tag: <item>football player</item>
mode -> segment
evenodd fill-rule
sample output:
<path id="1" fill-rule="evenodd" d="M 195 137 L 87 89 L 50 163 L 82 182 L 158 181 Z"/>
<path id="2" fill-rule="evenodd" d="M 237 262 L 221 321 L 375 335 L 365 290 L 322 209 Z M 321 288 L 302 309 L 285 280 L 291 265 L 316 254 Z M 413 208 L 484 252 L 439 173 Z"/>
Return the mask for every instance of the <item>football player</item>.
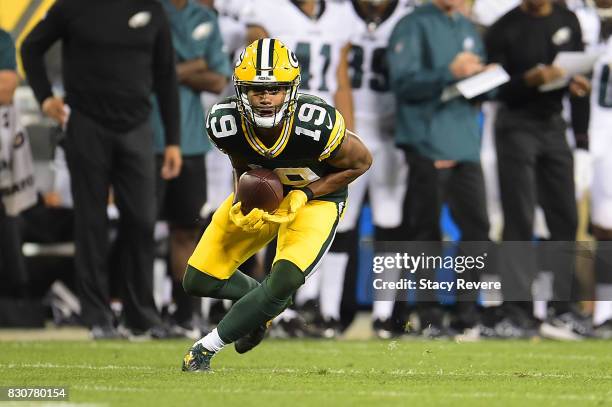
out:
<path id="1" fill-rule="evenodd" d="M 346 128 L 353 129 L 353 106 L 348 65 L 349 42 L 352 37 L 352 24 L 344 24 L 351 15 L 351 3 L 326 0 L 254 0 L 243 18 L 248 27 L 247 39 L 251 41 L 259 38 L 270 37 L 278 38 L 294 51 L 300 61 L 301 67 L 301 78 L 300 90 L 319 97 L 339 110 L 345 119 Z M 328 303 L 334 304 L 342 296 L 343 280 L 338 274 L 336 269 L 322 266 L 319 273 L 314 276 L 298 291 L 295 299 L 296 305 L 302 307 L 319 302 L 322 308 L 327 308 Z M 287 310 L 280 318 L 279 324 L 289 336 L 295 335 L 299 336 L 313 334 L 312 330 L 299 323 L 294 312 Z M 343 260 L 334 253 L 338 250 L 335 242 L 324 263 L 328 261 L 335 263 Z"/>
<path id="2" fill-rule="evenodd" d="M 598 240 L 595 265 L 596 281 L 596 300 L 594 314 L 595 334 L 600 337 L 608 339 L 612 338 L 612 273 L 610 269 L 612 262 L 612 252 L 609 245 L 612 240 L 612 183 L 610 176 L 612 169 L 612 139 L 609 134 L 612 124 L 612 7 L 612 0 L 596 0 L 596 4 L 601 20 L 601 47 L 602 55 L 596 65 L 593 74 L 591 100 L 591 113 L 589 134 L 593 161 L 593 180 L 591 194 L 591 216 L 593 227 L 593 234 Z"/>
<path id="3" fill-rule="evenodd" d="M 342 115 L 334 108 L 317 97 L 298 93 L 300 70 L 297 57 L 280 40 L 265 38 L 253 42 L 239 55 L 234 72 L 235 95 L 211 107 L 206 123 L 208 136 L 219 149 L 228 155 L 235 171 L 236 178 L 249 169 L 261 167 L 274 170 L 284 185 L 285 197 L 278 210 L 271 214 L 256 208 L 242 215 L 240 202 L 234 202 L 234 193 L 230 195 L 215 213 L 189 261 L 183 284 L 186 291 L 195 296 L 229 299 L 237 301 L 214 330 L 194 344 L 184 356 L 182 371 L 208 371 L 212 357 L 227 344 L 236 341 L 235 348 L 240 354 L 249 350 L 263 339 L 267 323 L 287 306 L 296 290 L 304 283 L 306 277 L 315 270 L 331 244 L 346 201 L 348 184 L 367 171 L 372 161 L 371 155 L 359 138 L 346 129 Z M 244 261 L 276 237 L 277 249 L 271 272 L 260 284 L 237 269 Z"/>
<path id="4" fill-rule="evenodd" d="M 394 146 L 395 99 L 389 87 L 385 55 L 389 36 L 397 21 L 411 10 L 403 0 L 353 0 L 350 18 L 347 25 L 351 25 L 356 33 L 352 38 L 349 61 L 356 130 L 374 157 L 372 169 L 349 186 L 350 203 L 338 228 L 334 245 L 322 263 L 321 268 L 323 282 L 321 292 L 321 313 L 324 320 L 323 336 L 332 337 L 338 334 L 342 293 L 346 271 L 349 267 L 354 268 L 354 262 L 349 262 L 350 253 L 357 250 L 353 235 L 358 222 L 363 202 L 367 193 L 372 210 L 376 241 L 399 240 L 397 234 L 402 218 L 402 208 L 407 185 L 407 165 L 401 151 Z M 388 338 L 391 334 L 391 316 L 394 301 L 374 301 L 373 309 L 374 330 L 378 336 Z M 334 291 L 337 286 L 341 292 Z"/>

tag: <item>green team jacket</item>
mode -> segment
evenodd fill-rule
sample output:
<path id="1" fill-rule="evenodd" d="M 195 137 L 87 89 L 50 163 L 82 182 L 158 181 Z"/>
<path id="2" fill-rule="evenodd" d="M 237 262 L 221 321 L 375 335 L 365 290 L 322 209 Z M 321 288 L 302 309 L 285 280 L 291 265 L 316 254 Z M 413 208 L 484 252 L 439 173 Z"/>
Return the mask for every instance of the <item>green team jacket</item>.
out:
<path id="1" fill-rule="evenodd" d="M 480 56 L 482 61 L 486 61 L 483 43 L 473 24 L 459 13 L 449 17 L 433 4 L 428 4 L 417 8 L 398 22 L 391 35 L 387 53 L 391 88 L 397 98 L 396 143 L 408 147 L 433 160 L 444 159 L 478 162 L 480 151 L 480 138 L 478 122 L 478 108 L 460 95 L 446 102 L 440 101 L 443 89 L 456 82 L 448 67 L 456 55 L 463 51 L 470 51 Z"/>

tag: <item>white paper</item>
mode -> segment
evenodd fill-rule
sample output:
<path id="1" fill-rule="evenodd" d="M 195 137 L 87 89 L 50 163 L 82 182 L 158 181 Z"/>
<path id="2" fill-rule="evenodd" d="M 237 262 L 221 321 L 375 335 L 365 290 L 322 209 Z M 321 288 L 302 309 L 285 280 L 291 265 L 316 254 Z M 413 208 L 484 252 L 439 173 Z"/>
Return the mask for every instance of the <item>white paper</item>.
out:
<path id="1" fill-rule="evenodd" d="M 469 99 L 487 92 L 509 81 L 510 78 L 506 71 L 499 65 L 495 65 L 495 66 L 480 73 L 461 81 L 456 84 L 458 90 L 465 98 Z"/>
<path id="2" fill-rule="evenodd" d="M 588 51 L 590 52 L 559 52 L 552 64 L 562 69 L 565 73 L 564 77 L 549 83 L 542 85 L 538 89 L 542 92 L 547 92 L 565 87 L 573 76 L 587 74 L 592 71 L 593 67 L 600 55 L 600 52 Z"/>
<path id="3" fill-rule="evenodd" d="M 590 72 L 599 57 L 600 53 L 598 52 L 559 52 L 553 62 L 553 64 L 564 70 L 567 76 L 572 76 L 580 74 L 586 74 Z"/>

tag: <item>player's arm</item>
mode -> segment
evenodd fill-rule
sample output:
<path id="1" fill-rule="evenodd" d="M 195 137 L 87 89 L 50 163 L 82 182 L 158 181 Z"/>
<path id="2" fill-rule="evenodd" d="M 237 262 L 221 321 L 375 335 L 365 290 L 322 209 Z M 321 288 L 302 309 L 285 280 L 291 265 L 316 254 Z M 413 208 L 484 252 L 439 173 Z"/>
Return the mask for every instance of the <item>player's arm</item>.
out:
<path id="1" fill-rule="evenodd" d="M 177 76 L 179 83 L 189 87 L 196 92 L 208 91 L 216 94 L 220 94 L 226 86 L 231 75 L 231 68 L 229 63 L 229 59 L 224 49 L 222 38 L 217 24 L 215 20 L 212 32 L 207 40 L 209 43 L 207 54 L 201 57 L 178 63 L 176 67 Z M 206 23 L 206 19 L 202 22 Z"/>
<path id="2" fill-rule="evenodd" d="M 349 68 L 348 57 L 351 46 L 349 42 L 342 48 L 340 61 L 336 75 L 337 75 L 338 87 L 334 97 L 335 106 L 341 113 L 344 117 L 346 128 L 350 129 L 354 129 L 353 102 L 351 84 L 349 74 Z"/>
<path id="3" fill-rule="evenodd" d="M 228 155 L 233 169 L 234 185 L 234 192 L 237 192 L 237 184 L 239 179 L 241 175 L 249 170 L 247 161 L 240 157 L 236 155 Z"/>
<path id="4" fill-rule="evenodd" d="M 346 135 L 337 153 L 325 162 L 336 168 L 340 169 L 340 171 L 326 175 L 314 182 L 307 186 L 312 192 L 314 197 L 324 196 L 346 186 L 367 171 L 372 163 L 372 158 L 371 154 L 360 138 L 349 130 L 346 130 Z"/>
<path id="5" fill-rule="evenodd" d="M 176 67 L 177 77 L 179 83 L 188 87 L 197 92 L 205 91 L 220 94 L 227 84 L 228 80 L 226 76 L 209 69 L 206 61 L 202 57 L 178 63 Z"/>
<path id="6" fill-rule="evenodd" d="M 50 81 L 47 74 L 44 56 L 48 49 L 58 40 L 64 36 L 67 25 L 67 11 L 66 1 L 58 0 L 51 6 L 46 15 L 30 32 L 26 37 L 21 46 L 21 57 L 24 71 L 30 86 L 44 113 L 59 123 L 64 124 L 66 117 L 63 100 L 53 95 Z"/>
<path id="7" fill-rule="evenodd" d="M 0 105 L 6 105 L 11 103 L 13 99 L 14 93 L 18 85 L 19 81 L 18 75 L 15 71 L 11 70 L 0 70 Z"/>

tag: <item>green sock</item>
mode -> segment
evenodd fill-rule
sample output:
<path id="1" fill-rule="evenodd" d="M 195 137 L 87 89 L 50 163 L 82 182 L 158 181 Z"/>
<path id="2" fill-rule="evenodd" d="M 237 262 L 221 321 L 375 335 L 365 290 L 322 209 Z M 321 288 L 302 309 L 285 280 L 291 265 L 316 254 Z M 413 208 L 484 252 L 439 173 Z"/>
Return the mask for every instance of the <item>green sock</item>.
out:
<path id="1" fill-rule="evenodd" d="M 235 301 L 241 298 L 260 285 L 257 281 L 238 270 L 227 280 L 221 280 L 204 273 L 188 265 L 183 280 L 183 288 L 189 295 L 201 297 L 207 297 L 221 299 L 227 299 Z"/>
<path id="2" fill-rule="evenodd" d="M 235 303 L 217 327 L 218 336 L 227 344 L 232 342 L 244 336 L 260 325 L 274 318 L 290 303 L 290 299 L 293 294 L 304 282 L 304 275 L 300 269 L 291 262 L 283 260 L 275 263 L 269 276 L 264 280 L 260 286 L 254 289 Z"/>

